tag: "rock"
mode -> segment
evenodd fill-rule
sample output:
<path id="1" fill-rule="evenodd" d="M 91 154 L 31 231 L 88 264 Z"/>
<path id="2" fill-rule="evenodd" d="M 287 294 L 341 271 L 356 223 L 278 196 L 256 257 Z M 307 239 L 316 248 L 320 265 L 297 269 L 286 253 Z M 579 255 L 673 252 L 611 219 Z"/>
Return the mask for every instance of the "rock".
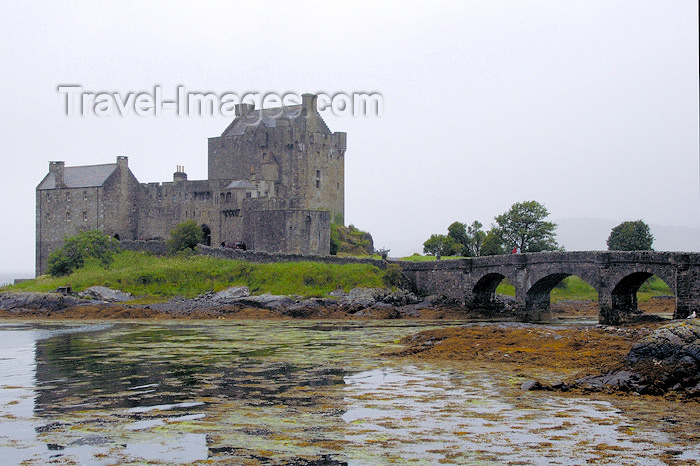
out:
<path id="1" fill-rule="evenodd" d="M 353 309 L 358 310 L 373 306 L 376 303 L 382 301 L 387 294 L 386 290 L 378 288 L 354 288 L 347 294 L 349 295 L 340 298 L 341 305 Z"/>
<path id="2" fill-rule="evenodd" d="M 526 391 L 541 390 L 544 388 L 543 386 L 539 381 L 535 380 L 528 380 L 521 385 L 521 390 Z"/>
<path id="3" fill-rule="evenodd" d="M 384 303 L 391 304 L 397 306 L 402 306 L 419 303 L 417 302 L 421 301 L 413 293 L 409 292 L 400 289 L 384 296 L 383 301 Z"/>
<path id="4" fill-rule="evenodd" d="M 277 295 L 273 295 L 270 293 L 265 293 L 261 295 L 237 298 L 230 301 L 230 302 L 235 303 L 276 310 L 286 310 L 296 302 L 287 296 Z"/>
<path id="5" fill-rule="evenodd" d="M 700 344 L 700 322 L 689 320 L 687 321 L 675 322 L 660 328 L 634 345 L 625 360 L 629 364 L 634 364 L 646 361 L 663 361 L 670 364 L 674 364 L 678 362 L 686 355 L 690 356 L 696 363 L 700 365 L 700 354 L 698 354 L 698 344 Z"/>
<path id="6" fill-rule="evenodd" d="M 77 294 L 82 298 L 105 301 L 108 302 L 119 302 L 131 300 L 133 298 L 131 294 L 101 286 L 92 286 Z"/>
<path id="7" fill-rule="evenodd" d="M 624 391 L 636 391 L 643 390 L 643 386 L 639 383 L 644 381 L 639 375 L 627 370 L 620 370 L 597 376 L 587 376 L 576 381 L 577 386 L 586 390 L 599 391 L 606 389 L 612 389 Z"/>
<path id="8" fill-rule="evenodd" d="M 56 293 L 22 292 L 24 293 L 0 293 L 0 309 L 8 311 L 29 309 L 34 310 L 45 310 L 53 312 L 62 310 L 69 307 L 86 304 L 86 301 L 73 296 L 68 296 Z"/>
<path id="9" fill-rule="evenodd" d="M 576 386 L 586 389 L 597 390 L 605 389 L 637 392 L 643 394 L 662 394 L 669 391 L 680 391 L 695 396 L 700 382 L 700 320 L 684 320 L 674 322 L 659 328 L 636 343 L 629 352 L 620 368 L 606 374 L 581 378 L 575 382 Z"/>
<path id="10" fill-rule="evenodd" d="M 247 297 L 251 295 L 249 288 L 246 286 L 234 286 L 221 291 L 214 294 L 209 298 L 212 301 L 219 303 L 225 303 L 234 300 L 238 298 Z"/>

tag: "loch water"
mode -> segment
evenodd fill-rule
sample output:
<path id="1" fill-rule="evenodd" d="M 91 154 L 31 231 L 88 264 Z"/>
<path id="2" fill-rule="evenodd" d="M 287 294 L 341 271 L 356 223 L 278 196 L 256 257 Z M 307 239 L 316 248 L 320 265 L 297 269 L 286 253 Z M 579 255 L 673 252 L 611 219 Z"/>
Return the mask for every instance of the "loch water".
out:
<path id="1" fill-rule="evenodd" d="M 698 404 L 649 397 L 580 396 L 546 392 L 522 392 L 519 387 L 528 377 L 548 378 L 548 373 L 531 374 L 482 364 L 419 361 L 385 355 L 400 347 L 399 339 L 424 329 L 446 326 L 447 322 L 376 321 L 372 322 L 204 320 L 200 321 L 96 323 L 8 321 L 0 324 L 0 456 L 2 464 L 164 464 L 205 462 L 219 464 L 299 464 L 324 458 L 354 465 L 404 464 L 691 464 L 700 461 L 700 447 L 683 434 L 700 429 Z"/>

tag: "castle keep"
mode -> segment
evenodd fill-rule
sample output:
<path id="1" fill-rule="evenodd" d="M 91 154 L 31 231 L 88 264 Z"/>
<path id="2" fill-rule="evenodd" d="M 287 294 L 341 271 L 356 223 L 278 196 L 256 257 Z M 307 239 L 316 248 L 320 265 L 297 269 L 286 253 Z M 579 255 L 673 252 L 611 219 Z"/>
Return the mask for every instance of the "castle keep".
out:
<path id="1" fill-rule="evenodd" d="M 248 249 L 275 253 L 330 254 L 330 220 L 344 217 L 344 158 L 346 147 L 346 133 L 330 131 L 317 110 L 316 96 L 304 93 L 301 105 L 256 110 L 253 104 L 241 104 L 236 107 L 236 117 L 220 136 L 208 139 L 208 180 L 188 180 L 183 167 L 178 167 L 172 182 L 140 183 L 128 167 L 128 157 L 117 157 L 116 163 L 69 167 L 61 161 L 49 162 L 49 172 L 36 188 L 36 275 L 45 273 L 49 254 L 63 245 L 64 237 L 74 235 L 83 230 L 99 230 L 120 240 L 164 240 L 178 223 L 191 219 L 201 225 L 204 244 L 217 245 L 223 242 L 244 242 Z"/>

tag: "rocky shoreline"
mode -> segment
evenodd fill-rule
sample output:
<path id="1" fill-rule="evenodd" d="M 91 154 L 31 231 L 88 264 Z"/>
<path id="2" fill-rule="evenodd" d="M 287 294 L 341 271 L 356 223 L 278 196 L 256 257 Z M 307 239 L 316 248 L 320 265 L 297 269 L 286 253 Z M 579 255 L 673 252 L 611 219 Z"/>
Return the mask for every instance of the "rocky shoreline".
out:
<path id="1" fill-rule="evenodd" d="M 269 293 L 254 296 L 246 286 L 236 286 L 216 293 L 210 292 L 191 299 L 173 298 L 165 302 L 142 304 L 133 303 L 134 297 L 121 291 L 95 286 L 77 294 L 68 289 L 50 293 L 26 292 L 22 293 L 0 293 L 0 314 L 9 317 L 29 317 L 40 316 L 58 318 L 83 318 L 87 317 L 112 318 L 135 318 L 232 317 L 243 316 L 272 318 L 277 317 L 302 318 L 372 318 L 385 319 L 410 318 L 467 318 L 472 316 L 447 299 L 437 295 L 420 298 L 408 291 L 373 288 L 355 288 L 346 293 L 339 290 L 331 293 L 331 297 L 305 298 L 298 296 L 273 295 Z"/>
<path id="2" fill-rule="evenodd" d="M 688 398 L 700 399 L 700 319 L 688 319 L 664 324 L 652 323 L 630 328 L 608 327 L 596 325 L 571 328 L 495 322 L 486 326 L 473 325 L 422 332 L 405 339 L 406 349 L 393 355 L 424 357 L 447 360 L 476 360 L 481 357 L 491 361 L 547 367 L 589 368 L 587 375 L 566 382 L 560 381 L 550 383 L 532 379 L 522 384 L 522 390 L 546 390 L 621 393 L 657 395 L 676 393 Z M 102 287 L 91 287 L 80 293 L 73 293 L 70 289 L 51 293 L 0 293 L 0 317 L 65 319 L 218 318 L 263 319 L 286 318 L 337 319 L 440 319 L 468 320 L 485 316 L 476 312 L 469 312 L 440 296 L 418 297 L 412 293 L 401 290 L 356 288 L 347 292 L 337 291 L 325 298 L 307 298 L 267 294 L 253 295 L 247 287 L 237 286 L 216 293 L 210 292 L 191 299 L 175 298 L 161 303 L 137 304 L 130 294 Z M 501 322 L 511 320 L 513 316 L 505 311 L 495 317 Z"/>

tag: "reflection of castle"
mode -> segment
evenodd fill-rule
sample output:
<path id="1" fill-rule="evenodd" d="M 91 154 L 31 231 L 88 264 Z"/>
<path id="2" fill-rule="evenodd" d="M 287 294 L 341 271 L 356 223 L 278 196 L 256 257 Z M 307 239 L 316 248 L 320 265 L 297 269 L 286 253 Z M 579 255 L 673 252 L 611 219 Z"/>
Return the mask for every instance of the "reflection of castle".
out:
<path id="1" fill-rule="evenodd" d="M 48 254 L 62 245 L 64 238 L 80 231 L 96 229 L 121 239 L 164 239 L 175 225 L 191 218 L 201 225 L 207 243 L 216 244 L 226 241 L 243 241 L 252 250 L 280 253 L 328 254 L 330 247 L 330 220 L 344 215 L 344 157 L 346 146 L 346 133 L 331 133 L 317 110 L 315 95 L 303 94 L 301 105 L 255 110 L 254 105 L 244 104 L 237 106 L 237 116 L 220 136 L 209 139 L 208 180 L 189 181 L 182 167 L 178 167 L 171 183 L 139 183 L 128 167 L 127 157 L 120 157 L 112 164 L 66 167 L 63 162 L 50 162 L 49 172 L 37 187 L 36 275 L 45 272 Z"/>

